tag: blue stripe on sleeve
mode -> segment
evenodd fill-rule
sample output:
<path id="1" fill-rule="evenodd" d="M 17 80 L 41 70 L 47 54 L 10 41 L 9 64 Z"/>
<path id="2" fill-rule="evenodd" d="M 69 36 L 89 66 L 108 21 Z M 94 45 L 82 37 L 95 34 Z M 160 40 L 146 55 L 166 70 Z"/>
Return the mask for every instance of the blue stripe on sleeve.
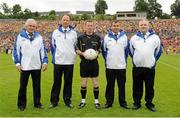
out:
<path id="1" fill-rule="evenodd" d="M 17 39 L 18 41 L 17 37 L 16 37 L 13 48 L 13 54 L 14 62 L 15 64 L 20 63 L 20 59 L 18 53 L 19 53 L 21 52 L 18 52 L 17 47 Z"/>

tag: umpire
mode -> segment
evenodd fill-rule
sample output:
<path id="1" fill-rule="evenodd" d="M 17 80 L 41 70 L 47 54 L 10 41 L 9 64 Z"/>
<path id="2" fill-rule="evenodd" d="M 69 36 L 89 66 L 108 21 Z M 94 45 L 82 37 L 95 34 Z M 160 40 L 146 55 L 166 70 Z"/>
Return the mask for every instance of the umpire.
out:
<path id="1" fill-rule="evenodd" d="M 114 92 L 115 80 L 117 79 L 118 88 L 119 96 L 119 103 L 122 108 L 129 109 L 129 107 L 126 102 L 125 97 L 125 92 L 126 74 L 126 65 L 128 53 L 128 40 L 126 35 L 124 31 L 120 30 L 120 25 L 118 21 L 113 21 L 111 25 L 111 28 L 108 33 L 105 37 L 102 44 L 102 53 L 105 60 L 106 70 L 106 75 L 107 83 L 105 97 L 106 95 L 106 103 L 104 107 L 105 108 L 111 108 L 114 101 Z"/>
<path id="2" fill-rule="evenodd" d="M 68 15 L 63 15 L 60 22 L 61 22 L 62 26 L 61 24 L 52 34 L 51 40 L 50 42 L 51 46 L 52 58 L 52 62 L 54 66 L 54 71 L 53 76 L 54 74 L 54 81 L 51 92 L 51 96 L 50 101 L 51 101 L 50 108 L 53 108 L 57 106 L 59 101 L 59 96 L 61 87 L 62 77 L 64 73 L 64 82 L 63 97 L 65 105 L 69 108 L 73 108 L 73 106 L 71 102 L 72 91 L 72 87 L 73 71 L 76 55 L 75 49 L 77 41 L 77 34 L 70 25 L 70 16 Z"/>
<path id="3" fill-rule="evenodd" d="M 130 43 L 130 54 L 132 58 L 133 62 L 133 101 L 134 99 L 133 109 L 136 110 L 140 108 L 141 106 L 141 101 L 143 94 L 143 82 L 145 82 L 145 95 L 146 107 L 151 111 L 156 111 L 155 106 L 152 102 L 154 95 L 154 87 L 155 69 L 156 63 L 162 53 L 162 47 L 160 39 L 158 35 L 151 29 L 149 29 L 149 21 L 147 20 L 141 20 L 139 23 L 139 31 L 131 38 Z"/>
<path id="4" fill-rule="evenodd" d="M 17 69 L 20 73 L 20 86 L 18 96 L 18 110 L 20 111 L 24 111 L 26 107 L 26 90 L 28 82 L 29 77 L 31 74 L 33 85 L 34 107 L 38 108 L 42 108 L 42 105 L 40 101 L 41 95 L 40 87 L 41 73 L 41 68 L 44 72 L 47 68 L 47 63 L 48 63 L 45 46 L 44 45 L 42 36 L 37 32 L 35 31 L 37 26 L 37 24 L 35 20 L 33 19 L 27 19 L 26 24 L 25 22 L 25 27 L 20 33 L 17 37 L 14 43 L 13 54 L 13 59 Z"/>

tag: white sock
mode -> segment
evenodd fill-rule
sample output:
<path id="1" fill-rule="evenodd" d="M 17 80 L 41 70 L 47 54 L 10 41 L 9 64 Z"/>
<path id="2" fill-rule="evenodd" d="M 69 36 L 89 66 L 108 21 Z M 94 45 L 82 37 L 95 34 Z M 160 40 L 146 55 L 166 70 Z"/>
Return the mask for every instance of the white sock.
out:
<path id="1" fill-rule="evenodd" d="M 98 99 L 95 99 L 95 104 L 99 103 Z"/>
<path id="2" fill-rule="evenodd" d="M 82 99 L 81 102 L 84 103 L 85 103 L 85 99 Z"/>

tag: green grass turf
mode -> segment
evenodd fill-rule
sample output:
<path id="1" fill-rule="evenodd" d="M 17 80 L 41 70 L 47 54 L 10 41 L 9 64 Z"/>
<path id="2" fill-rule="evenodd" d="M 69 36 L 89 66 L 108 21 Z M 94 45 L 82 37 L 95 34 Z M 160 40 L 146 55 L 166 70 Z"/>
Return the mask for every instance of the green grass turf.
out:
<path id="1" fill-rule="evenodd" d="M 42 95 L 41 99 L 44 109 L 39 110 L 33 107 L 32 81 L 30 77 L 27 90 L 27 109 L 23 112 L 18 112 L 17 107 L 17 97 L 19 86 L 19 74 L 16 70 L 11 58 L 11 55 L 8 55 L 0 53 L 0 117 L 7 116 L 11 117 L 14 116 L 18 117 L 23 116 L 32 116 L 30 117 L 36 116 L 41 117 L 45 116 L 48 117 L 55 116 L 53 117 L 64 116 L 89 117 L 104 117 L 135 116 L 170 116 L 180 116 L 180 55 L 163 55 L 160 59 L 158 63 L 156 68 L 155 89 L 155 95 L 154 102 L 157 108 L 157 112 L 149 112 L 144 105 L 144 97 L 142 100 L 142 108 L 136 111 L 131 110 L 126 110 L 119 107 L 117 89 L 117 83 L 115 90 L 115 98 L 114 103 L 112 108 L 108 109 L 103 109 L 99 110 L 95 109 L 94 104 L 93 90 L 92 85 L 92 81 L 88 80 L 87 94 L 86 99 L 87 104 L 85 108 L 79 110 L 77 107 L 81 99 L 80 91 L 81 81 L 79 74 L 79 59 L 78 57 L 74 68 L 73 91 L 72 98 L 72 102 L 75 107 L 74 109 L 68 109 L 64 104 L 62 98 L 62 88 L 61 91 L 59 105 L 56 109 L 49 109 L 50 101 L 50 96 L 51 88 L 53 83 L 52 72 L 51 55 L 49 55 L 49 59 L 48 70 L 42 73 L 41 88 Z M 105 102 L 105 92 L 106 82 L 104 70 L 104 61 L 100 55 L 99 62 L 100 66 L 99 85 L 100 90 L 99 101 L 103 106 Z M 133 102 L 132 97 L 132 67 L 131 60 L 129 57 L 128 62 L 127 70 L 126 93 L 126 98 L 129 105 L 131 107 Z"/>

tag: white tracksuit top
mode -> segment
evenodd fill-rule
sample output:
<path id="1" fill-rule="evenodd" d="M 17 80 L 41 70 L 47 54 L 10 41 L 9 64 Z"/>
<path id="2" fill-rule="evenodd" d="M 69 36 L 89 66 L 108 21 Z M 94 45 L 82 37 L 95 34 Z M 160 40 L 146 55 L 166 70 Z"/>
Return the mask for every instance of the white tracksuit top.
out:
<path id="1" fill-rule="evenodd" d="M 130 48 L 130 54 L 132 58 L 133 64 L 135 67 L 139 67 L 154 68 L 156 64 L 156 62 L 159 58 L 161 55 L 162 51 L 162 47 L 160 39 L 155 33 L 153 30 L 149 30 L 144 37 L 141 32 L 138 32 L 131 38 L 130 43 L 129 50 Z"/>
<path id="2" fill-rule="evenodd" d="M 75 63 L 76 55 L 75 49 L 77 41 L 77 35 L 76 31 L 75 31 L 70 27 L 67 28 L 65 33 L 64 29 L 65 30 L 61 25 L 58 29 L 54 30 L 54 32 L 52 34 L 50 43 L 51 45 L 52 58 L 52 62 L 53 64 L 64 65 L 71 65 Z"/>
<path id="3" fill-rule="evenodd" d="M 48 62 L 47 56 L 46 53 L 46 48 L 45 48 L 42 36 L 39 33 L 35 32 L 33 33 L 33 37 L 31 38 L 29 38 L 29 37 L 26 30 L 24 28 L 17 37 L 14 43 L 13 52 L 12 54 L 13 60 L 16 65 L 16 66 L 21 65 L 23 71 L 24 70 L 37 70 L 41 69 L 42 64 L 47 64 Z"/>
<path id="4" fill-rule="evenodd" d="M 105 37 L 102 43 L 102 53 L 105 60 L 105 62 L 106 68 L 111 69 L 126 69 L 126 65 L 128 53 L 128 40 L 126 35 L 124 31 L 120 31 L 117 36 L 117 38 L 112 31 L 109 31 L 107 35 Z"/>

